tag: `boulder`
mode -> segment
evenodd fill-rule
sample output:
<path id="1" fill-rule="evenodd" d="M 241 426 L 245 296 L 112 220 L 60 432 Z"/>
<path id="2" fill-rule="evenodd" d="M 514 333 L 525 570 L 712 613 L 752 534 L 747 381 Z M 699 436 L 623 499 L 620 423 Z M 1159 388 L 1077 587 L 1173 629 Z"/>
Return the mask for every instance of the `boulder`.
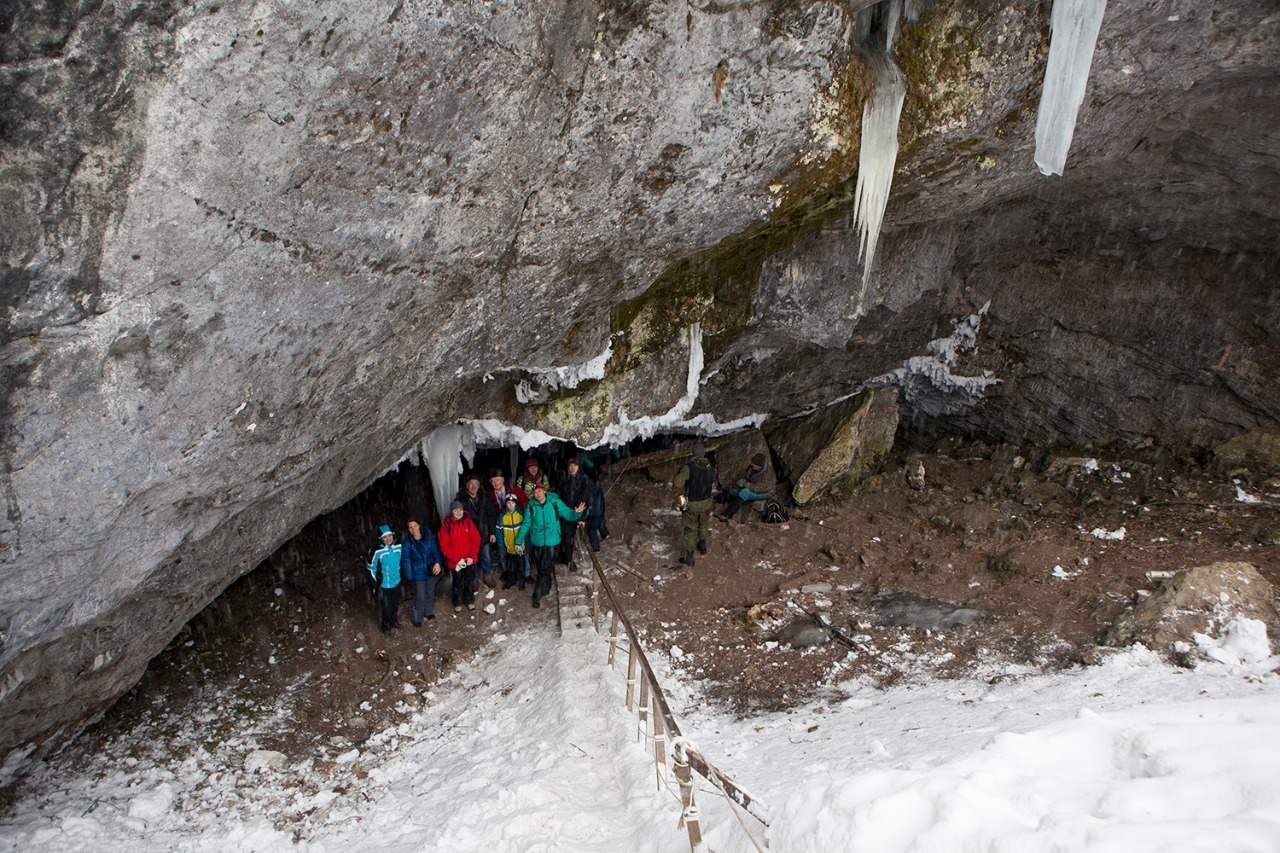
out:
<path id="1" fill-rule="evenodd" d="M 1224 469 L 1247 468 L 1252 472 L 1263 475 L 1280 474 L 1280 429 L 1253 429 L 1220 444 L 1214 448 L 1214 461 Z"/>
<path id="2" fill-rule="evenodd" d="M 793 486 L 793 501 L 801 506 L 858 486 L 881 469 L 892 447 L 899 417 L 896 387 L 865 390 L 849 399 L 824 408 L 810 415 L 785 421 L 766 427 L 765 434 L 780 459 Z"/>
<path id="3" fill-rule="evenodd" d="M 1163 583 L 1158 591 L 1119 619 L 1106 636 L 1105 645 L 1121 647 L 1140 642 L 1155 652 L 1175 659 L 1175 644 L 1197 645 L 1195 634 L 1218 636 L 1227 624 L 1240 617 L 1258 620 L 1266 625 L 1270 637 L 1274 638 L 1280 630 L 1280 616 L 1275 608 L 1273 587 L 1249 562 L 1222 562 L 1181 571 Z"/>
<path id="4" fill-rule="evenodd" d="M 971 624 L 990 615 L 987 611 L 974 607 L 968 607 L 938 599 L 929 598 L 908 592 L 900 592 L 877 597 L 871 606 L 882 622 L 892 626 L 914 628 L 918 630 L 939 630 Z"/>
<path id="5" fill-rule="evenodd" d="M 832 634 L 830 627 L 819 617 L 806 615 L 797 617 L 790 622 L 777 634 L 778 643 L 794 648 L 802 648 L 811 646 L 822 645 L 830 641 Z"/>

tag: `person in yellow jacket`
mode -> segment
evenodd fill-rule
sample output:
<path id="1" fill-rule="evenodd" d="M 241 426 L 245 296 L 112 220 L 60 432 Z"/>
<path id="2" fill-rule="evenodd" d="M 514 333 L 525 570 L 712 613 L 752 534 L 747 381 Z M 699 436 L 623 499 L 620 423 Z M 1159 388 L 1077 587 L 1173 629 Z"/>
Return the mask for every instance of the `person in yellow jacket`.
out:
<path id="1" fill-rule="evenodd" d="M 503 499 L 504 510 L 498 519 L 496 526 L 498 551 L 501 556 L 501 572 L 502 588 L 505 590 L 515 586 L 520 590 L 525 590 L 526 578 L 524 547 L 516 542 L 523 519 L 523 515 L 518 508 L 519 500 L 515 494 L 506 494 Z"/>

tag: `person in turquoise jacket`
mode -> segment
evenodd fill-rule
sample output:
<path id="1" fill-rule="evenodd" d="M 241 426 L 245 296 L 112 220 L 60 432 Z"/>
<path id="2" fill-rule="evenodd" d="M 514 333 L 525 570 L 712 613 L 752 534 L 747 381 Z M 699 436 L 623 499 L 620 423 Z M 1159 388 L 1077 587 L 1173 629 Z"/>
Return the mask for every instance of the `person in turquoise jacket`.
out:
<path id="1" fill-rule="evenodd" d="M 548 492 L 545 484 L 539 483 L 533 486 L 532 496 L 525 508 L 524 517 L 516 537 L 516 546 L 523 546 L 528 539 L 531 562 L 538 572 L 532 597 L 533 607 L 539 608 L 541 599 L 550 591 L 553 575 L 555 554 L 561 541 L 561 520 L 575 522 L 580 519 L 586 508 L 585 502 L 581 503 L 574 509 L 570 509 L 557 495 Z"/>
<path id="2" fill-rule="evenodd" d="M 401 545 L 394 543 L 394 535 L 388 525 L 381 525 L 380 530 L 382 544 L 374 554 L 368 569 L 379 588 L 379 598 L 381 613 L 381 629 L 384 636 L 389 636 L 392 629 L 399 628 L 398 611 L 400 600 L 401 566 Z"/>

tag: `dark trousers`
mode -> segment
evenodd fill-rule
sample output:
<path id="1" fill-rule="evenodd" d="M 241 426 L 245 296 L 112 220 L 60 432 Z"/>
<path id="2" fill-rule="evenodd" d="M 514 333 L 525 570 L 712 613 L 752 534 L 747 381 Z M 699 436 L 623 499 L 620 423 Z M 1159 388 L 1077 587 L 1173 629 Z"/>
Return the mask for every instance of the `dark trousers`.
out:
<path id="1" fill-rule="evenodd" d="M 475 589 L 477 565 L 473 564 L 464 568 L 453 570 L 453 577 L 452 600 L 455 606 L 473 604 L 475 600 Z"/>
<path id="2" fill-rule="evenodd" d="M 414 581 L 415 595 L 412 616 L 413 622 L 420 623 L 426 617 L 433 613 L 435 593 L 438 579 L 438 575 L 431 575 L 428 570 L 427 580 Z"/>
<path id="3" fill-rule="evenodd" d="M 730 494 L 724 508 L 721 512 L 722 517 L 726 519 L 730 519 L 747 503 L 735 492 Z"/>
<path id="4" fill-rule="evenodd" d="M 380 627 L 383 632 L 387 632 L 398 626 L 398 609 L 401 598 L 400 586 L 389 588 L 380 588 L 379 592 L 380 614 Z"/>
<path id="5" fill-rule="evenodd" d="M 501 578 L 504 589 L 515 585 L 522 591 L 525 587 L 525 556 L 502 551 L 501 555 L 502 563 L 502 571 Z"/>
<path id="6" fill-rule="evenodd" d="M 529 551 L 532 563 L 537 575 L 533 594 L 535 599 L 540 599 L 550 592 L 553 580 L 556 546 L 532 546 Z"/>
<path id="7" fill-rule="evenodd" d="M 561 530 L 561 542 L 559 546 L 559 561 L 568 564 L 572 562 L 574 555 L 578 521 L 569 522 L 569 521 L 560 520 Z"/>

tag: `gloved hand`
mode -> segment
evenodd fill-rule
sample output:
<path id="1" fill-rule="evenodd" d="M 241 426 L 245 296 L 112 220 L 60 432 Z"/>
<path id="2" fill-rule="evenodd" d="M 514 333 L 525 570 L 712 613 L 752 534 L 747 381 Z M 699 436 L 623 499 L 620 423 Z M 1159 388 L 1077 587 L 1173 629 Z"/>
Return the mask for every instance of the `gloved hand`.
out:
<path id="1" fill-rule="evenodd" d="M 516 545 L 516 555 L 523 556 L 525 552 L 525 545 Z"/>

